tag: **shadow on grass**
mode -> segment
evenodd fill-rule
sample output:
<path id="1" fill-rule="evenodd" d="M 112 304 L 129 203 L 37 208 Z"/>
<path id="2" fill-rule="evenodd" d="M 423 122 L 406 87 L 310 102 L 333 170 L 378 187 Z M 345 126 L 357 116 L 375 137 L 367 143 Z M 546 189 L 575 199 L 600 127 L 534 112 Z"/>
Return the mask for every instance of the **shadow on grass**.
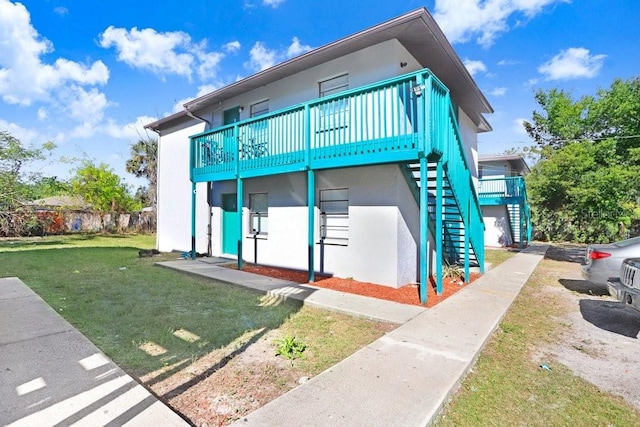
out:
<path id="1" fill-rule="evenodd" d="M 287 300 L 266 306 L 263 300 L 264 294 L 246 288 L 197 277 L 155 266 L 156 257 L 138 257 L 138 247 L 83 247 L 24 251 L 0 252 L 0 276 L 18 276 L 61 315 L 131 375 L 141 377 L 160 370 L 173 360 L 194 362 L 215 350 L 227 347 L 250 330 L 267 332 L 278 328 L 300 309 L 301 304 Z M 173 389 L 173 393 L 182 394 L 245 351 L 259 337 L 255 336 L 228 354 L 200 375 Z M 163 356 L 152 356 L 142 349 L 146 342 L 167 350 Z M 199 336 L 197 341 L 189 342 L 173 334 L 181 328 Z M 180 365 L 163 375 L 164 379 L 186 366 Z M 119 245 L 128 243 L 118 237 Z"/>
<path id="2" fill-rule="evenodd" d="M 640 313 L 634 310 L 628 308 L 623 304 L 616 301 L 610 301 L 583 299 L 579 303 L 581 313 L 584 319 L 595 326 L 599 328 L 610 332 L 637 339 L 638 334 L 640 331 Z"/>
<path id="3" fill-rule="evenodd" d="M 584 260 L 585 254 L 585 247 L 581 246 L 565 245 L 551 245 L 546 252 L 545 259 L 549 259 L 559 261 L 569 262 L 576 263 L 580 263 Z"/>
<path id="4" fill-rule="evenodd" d="M 559 279 L 559 283 L 567 289 L 571 291 L 576 292 L 582 294 L 598 296 L 608 296 L 609 294 L 608 289 L 606 285 L 599 284 L 595 284 L 585 280 L 567 279 Z"/>
<path id="5" fill-rule="evenodd" d="M 29 249 L 46 248 L 51 246 L 72 245 L 76 242 L 92 241 L 96 239 L 97 235 L 95 234 L 81 233 L 83 234 L 77 234 L 54 236 L 45 236 L 23 237 L 12 239 L 6 239 L 0 240 L 0 250 L 4 249 L 8 249 L 31 248 Z"/>

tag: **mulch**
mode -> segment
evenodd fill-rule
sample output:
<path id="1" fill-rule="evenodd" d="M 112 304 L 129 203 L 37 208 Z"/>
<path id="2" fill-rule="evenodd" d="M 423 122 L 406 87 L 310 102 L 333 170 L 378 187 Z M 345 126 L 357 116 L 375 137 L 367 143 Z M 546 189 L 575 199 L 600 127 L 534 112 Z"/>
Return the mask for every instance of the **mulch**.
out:
<path id="1" fill-rule="evenodd" d="M 386 300 L 400 303 L 421 306 L 419 295 L 419 286 L 415 284 L 409 284 L 397 289 L 391 287 L 349 279 L 326 276 L 316 274 L 315 282 L 309 284 L 313 286 Z M 277 267 L 266 266 L 244 263 L 242 270 L 253 273 L 303 284 L 308 284 L 308 272 Z M 431 277 L 427 292 L 427 308 L 432 307 L 464 288 L 467 284 L 459 281 L 447 278 L 443 280 L 443 293 L 437 296 L 435 282 Z M 480 277 L 480 273 L 470 273 L 470 283 Z M 237 265 L 229 263 L 226 267 L 237 269 Z"/>

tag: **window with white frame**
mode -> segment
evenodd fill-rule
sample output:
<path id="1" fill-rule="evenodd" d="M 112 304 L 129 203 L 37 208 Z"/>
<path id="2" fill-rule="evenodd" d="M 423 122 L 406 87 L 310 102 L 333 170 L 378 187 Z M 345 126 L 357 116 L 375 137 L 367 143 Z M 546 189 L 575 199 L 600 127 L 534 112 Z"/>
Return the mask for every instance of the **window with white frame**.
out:
<path id="1" fill-rule="evenodd" d="M 320 190 L 320 208 L 321 212 L 320 225 L 320 235 L 322 243 L 329 244 L 344 245 L 348 245 L 349 225 L 349 200 L 347 187 L 340 189 L 332 189 Z"/>
<path id="2" fill-rule="evenodd" d="M 257 236 L 268 236 L 268 193 L 256 193 L 254 194 L 249 194 L 250 224 L 251 234 Z"/>
<path id="3" fill-rule="evenodd" d="M 269 101 L 268 99 L 252 104 L 250 107 L 250 117 L 254 117 L 265 114 L 269 112 Z"/>
<path id="4" fill-rule="evenodd" d="M 348 99 L 344 98 L 342 99 L 337 99 L 321 105 L 320 116 L 319 130 L 323 131 L 335 129 L 348 126 Z M 348 74 L 345 74 L 335 77 L 319 82 L 319 97 L 326 97 L 345 90 L 349 88 Z"/>

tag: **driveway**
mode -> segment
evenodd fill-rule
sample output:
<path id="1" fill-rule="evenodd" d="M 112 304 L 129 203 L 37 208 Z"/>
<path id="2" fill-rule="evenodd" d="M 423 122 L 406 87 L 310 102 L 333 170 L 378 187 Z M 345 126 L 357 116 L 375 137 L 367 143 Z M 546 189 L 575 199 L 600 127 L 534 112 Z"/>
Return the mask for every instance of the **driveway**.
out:
<path id="1" fill-rule="evenodd" d="M 609 296 L 606 287 L 581 280 L 580 262 L 584 255 L 584 248 L 576 246 L 552 246 L 547 253 L 546 257 L 566 263 L 565 275 L 558 282 L 562 286 L 546 289 L 546 292 L 559 293 L 566 302 L 568 308 L 563 318 L 557 320 L 568 326 L 557 344 L 547 349 L 547 353 L 579 375 L 603 390 L 621 396 L 631 404 L 640 410 L 640 369 L 638 369 L 638 358 L 640 354 L 640 341 L 638 337 L 640 330 L 640 313 L 621 304 Z"/>

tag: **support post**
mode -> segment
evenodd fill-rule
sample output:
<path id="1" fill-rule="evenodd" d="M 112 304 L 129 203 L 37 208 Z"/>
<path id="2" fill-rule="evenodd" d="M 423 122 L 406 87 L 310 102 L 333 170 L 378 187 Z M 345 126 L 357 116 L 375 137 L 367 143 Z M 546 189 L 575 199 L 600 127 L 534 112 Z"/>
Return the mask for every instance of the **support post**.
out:
<path id="1" fill-rule="evenodd" d="M 239 177 L 237 179 L 237 210 L 238 224 L 237 257 L 237 265 L 239 270 L 242 269 L 243 263 L 243 255 L 242 251 L 243 247 L 243 188 L 243 179 Z"/>
<path id="2" fill-rule="evenodd" d="M 464 280 L 467 284 L 469 281 L 470 259 L 470 237 L 469 235 L 471 231 L 470 221 L 471 199 L 472 198 L 468 197 L 464 222 L 464 275 L 465 273 Z"/>
<path id="3" fill-rule="evenodd" d="M 315 230 L 315 171 L 310 169 L 307 172 L 307 182 L 308 186 L 307 190 L 308 194 L 308 278 L 309 282 L 315 282 L 315 277 L 314 267 L 315 265 L 315 242 L 314 244 Z"/>
<path id="4" fill-rule="evenodd" d="M 443 220 L 443 163 L 441 158 L 437 160 L 436 180 L 435 223 L 435 233 L 436 257 L 435 255 L 436 263 L 436 291 L 438 295 L 441 295 L 443 291 L 442 287 L 443 271 Z"/>
<path id="5" fill-rule="evenodd" d="M 429 240 L 428 217 L 428 165 L 426 157 L 422 156 L 420 159 L 420 213 L 419 211 L 420 219 L 419 259 L 420 279 L 420 298 L 421 304 L 427 304 L 427 290 L 429 274 Z"/>
<path id="6" fill-rule="evenodd" d="M 192 192 L 191 203 L 192 207 L 191 218 L 191 257 L 194 261 L 196 258 L 196 183 L 192 180 Z"/>

